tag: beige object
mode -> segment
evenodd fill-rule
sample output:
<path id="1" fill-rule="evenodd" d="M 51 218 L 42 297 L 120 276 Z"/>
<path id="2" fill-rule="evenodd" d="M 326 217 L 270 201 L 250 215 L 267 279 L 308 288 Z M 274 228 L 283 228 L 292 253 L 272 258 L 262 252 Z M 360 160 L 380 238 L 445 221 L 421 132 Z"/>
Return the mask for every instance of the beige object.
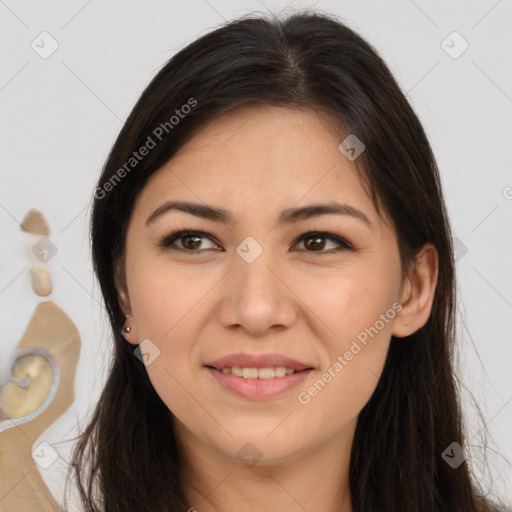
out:
<path id="1" fill-rule="evenodd" d="M 21 224 L 21 229 L 26 232 L 48 236 L 50 232 L 48 225 L 44 218 L 43 214 L 37 210 L 31 209 L 26 215 Z"/>
<path id="2" fill-rule="evenodd" d="M 52 512 L 61 510 L 39 474 L 47 469 L 39 469 L 33 458 L 42 457 L 38 467 L 46 466 L 57 453 L 58 445 L 54 449 L 50 444 L 33 446 L 36 439 L 60 416 L 67 410 L 74 400 L 74 380 L 81 344 L 77 328 L 68 316 L 52 302 L 43 302 L 38 305 L 16 350 L 16 358 L 11 369 L 11 380 L 0 389 L 0 512 Z"/>
<path id="3" fill-rule="evenodd" d="M 15 354 L 16 359 L 11 367 L 11 379 L 2 388 L 0 396 L 0 409 L 5 416 L 11 420 L 23 420 L 28 421 L 38 413 L 42 411 L 44 406 L 49 402 L 58 383 L 58 368 L 52 354 L 39 348 L 17 350 Z M 8 422 L 1 426 L 1 430 L 11 427 L 12 423 Z"/>
<path id="4" fill-rule="evenodd" d="M 37 295 L 45 297 L 49 295 L 52 290 L 52 285 L 50 275 L 48 271 L 42 268 L 38 267 L 31 268 L 31 276 L 32 286 L 33 290 Z"/>

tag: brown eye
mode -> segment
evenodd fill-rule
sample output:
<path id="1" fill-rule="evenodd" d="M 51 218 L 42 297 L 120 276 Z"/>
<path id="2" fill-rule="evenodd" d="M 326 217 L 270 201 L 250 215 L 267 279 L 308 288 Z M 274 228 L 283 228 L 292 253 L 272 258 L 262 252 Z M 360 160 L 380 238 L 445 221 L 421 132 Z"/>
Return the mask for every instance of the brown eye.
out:
<path id="1" fill-rule="evenodd" d="M 327 253 L 336 252 L 344 250 L 352 250 L 353 248 L 351 244 L 345 240 L 335 235 L 321 232 L 317 233 L 308 233 L 304 235 L 298 240 L 297 244 L 303 243 L 306 251 L 308 252 Z M 330 241 L 335 246 L 328 247 L 324 250 Z"/>
<path id="2" fill-rule="evenodd" d="M 189 231 L 183 231 L 183 230 L 171 234 L 164 238 L 159 244 L 159 246 L 169 249 L 174 249 L 186 252 L 200 252 L 200 251 L 213 248 L 218 250 L 218 247 L 207 234 L 201 232 Z M 213 247 L 204 247 L 205 241 L 210 241 Z"/>
<path id="3" fill-rule="evenodd" d="M 321 250 L 325 247 L 325 238 L 321 237 L 309 237 L 304 239 L 304 246 L 308 249 L 310 249 L 314 251 Z"/>
<path id="4" fill-rule="evenodd" d="M 159 243 L 159 246 L 167 249 L 193 253 L 197 253 L 209 249 L 221 250 L 212 237 L 207 234 L 202 232 L 181 230 L 170 234 Z M 347 241 L 342 238 L 330 233 L 318 232 L 310 232 L 303 235 L 296 241 L 294 245 L 301 243 L 305 244 L 302 250 L 311 253 L 328 254 L 345 250 L 353 250 L 353 246 Z M 213 247 L 204 247 L 205 241 L 209 241 Z"/>
<path id="5" fill-rule="evenodd" d="M 202 242 L 201 237 L 195 236 L 186 236 L 179 239 L 182 243 L 182 245 L 185 249 L 196 250 L 200 248 L 201 242 Z"/>

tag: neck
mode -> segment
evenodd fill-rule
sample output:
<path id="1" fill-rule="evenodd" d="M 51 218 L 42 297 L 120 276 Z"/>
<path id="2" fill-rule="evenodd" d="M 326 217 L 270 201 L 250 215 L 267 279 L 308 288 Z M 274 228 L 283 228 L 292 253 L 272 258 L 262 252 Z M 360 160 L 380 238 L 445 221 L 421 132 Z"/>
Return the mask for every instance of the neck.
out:
<path id="1" fill-rule="evenodd" d="M 284 512 L 303 512 L 307 510 L 321 510 L 325 512 L 352 512 L 349 482 L 349 467 L 350 453 L 356 421 L 323 445 L 316 445 L 299 451 L 279 461 L 266 458 L 252 466 L 245 465 L 236 458 L 212 449 L 188 431 L 186 435 L 179 435 L 183 454 L 182 485 L 184 495 L 191 508 L 190 512 L 223 512 L 273 510 Z M 182 424 L 178 431 L 186 428 Z"/>

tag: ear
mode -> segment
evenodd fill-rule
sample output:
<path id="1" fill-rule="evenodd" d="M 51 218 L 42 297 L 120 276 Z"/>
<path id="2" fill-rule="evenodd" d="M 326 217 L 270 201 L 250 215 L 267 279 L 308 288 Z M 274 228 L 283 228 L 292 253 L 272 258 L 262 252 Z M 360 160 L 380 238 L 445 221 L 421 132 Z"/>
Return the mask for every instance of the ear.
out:
<path id="1" fill-rule="evenodd" d="M 431 244 L 426 244 L 417 255 L 414 263 L 410 271 L 403 284 L 400 302 L 403 307 L 396 316 L 393 326 L 392 334 L 396 337 L 404 337 L 412 334 L 425 325 L 430 315 L 436 288 L 438 275 L 438 253 L 435 247 Z"/>
<path id="2" fill-rule="evenodd" d="M 124 257 L 123 256 L 117 265 L 114 279 L 118 294 L 118 301 L 121 309 L 127 318 L 123 326 L 130 326 L 131 328 L 129 333 L 122 331 L 123 336 L 130 344 L 137 344 L 139 343 L 134 322 L 133 322 L 131 306 L 130 304 L 126 282 L 125 273 Z"/>

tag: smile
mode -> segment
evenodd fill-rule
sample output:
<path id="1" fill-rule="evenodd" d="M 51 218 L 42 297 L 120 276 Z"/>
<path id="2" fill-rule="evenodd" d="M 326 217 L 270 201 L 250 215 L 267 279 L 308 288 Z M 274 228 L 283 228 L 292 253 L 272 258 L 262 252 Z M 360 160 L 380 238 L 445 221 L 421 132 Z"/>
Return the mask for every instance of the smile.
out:
<path id="1" fill-rule="evenodd" d="M 225 367 L 217 371 L 221 371 L 225 374 L 230 374 L 247 379 L 270 379 L 276 377 L 280 378 L 295 373 L 294 369 L 283 367 L 285 366 L 257 368 L 252 367 Z"/>
<path id="2" fill-rule="evenodd" d="M 239 397 L 255 401 L 259 401 L 268 400 L 280 397 L 300 385 L 309 376 L 313 369 L 295 370 L 284 367 L 264 367 L 266 368 L 235 367 L 218 369 L 210 366 L 203 367 L 210 373 L 216 383 L 221 389 Z"/>

